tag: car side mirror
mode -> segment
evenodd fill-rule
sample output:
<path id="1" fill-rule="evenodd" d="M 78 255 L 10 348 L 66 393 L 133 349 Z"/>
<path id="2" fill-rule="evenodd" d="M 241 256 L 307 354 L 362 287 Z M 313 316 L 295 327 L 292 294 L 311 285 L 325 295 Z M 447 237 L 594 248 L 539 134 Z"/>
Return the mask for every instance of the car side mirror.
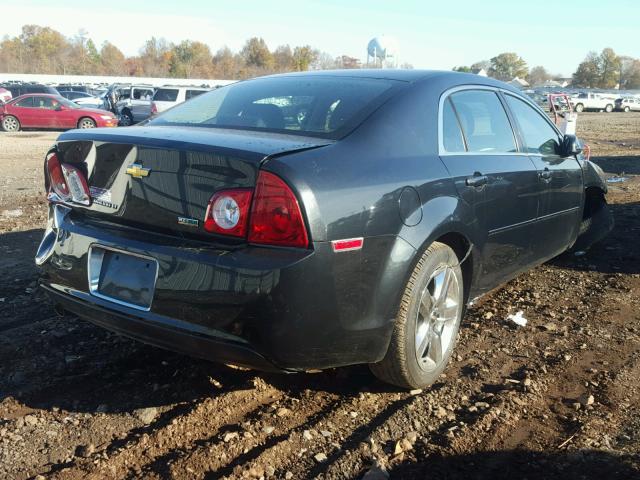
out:
<path id="1" fill-rule="evenodd" d="M 581 143 L 575 135 L 564 135 L 561 143 L 559 149 L 559 153 L 562 158 L 567 157 L 579 155 L 582 151 L 582 147 Z"/>

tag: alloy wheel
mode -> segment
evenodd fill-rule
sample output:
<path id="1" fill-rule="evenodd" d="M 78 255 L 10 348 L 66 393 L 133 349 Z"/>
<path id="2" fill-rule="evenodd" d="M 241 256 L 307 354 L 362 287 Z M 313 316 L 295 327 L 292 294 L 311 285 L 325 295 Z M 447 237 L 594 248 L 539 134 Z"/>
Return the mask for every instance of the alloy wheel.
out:
<path id="1" fill-rule="evenodd" d="M 2 123 L 3 127 L 4 130 L 8 132 L 14 132 L 19 130 L 19 124 L 16 118 L 12 116 L 9 116 L 4 119 Z"/>
<path id="2" fill-rule="evenodd" d="M 461 293 L 457 277 L 449 265 L 441 265 L 433 273 L 421 294 L 419 307 L 416 320 L 415 343 L 415 350 L 417 362 L 421 369 L 428 372 L 435 370 L 442 362 L 448 349 L 455 340 L 456 325 L 461 305 Z"/>
<path id="3" fill-rule="evenodd" d="M 95 128 L 96 126 L 93 120 L 85 118 L 80 122 L 79 127 L 80 129 L 84 129 Z"/>

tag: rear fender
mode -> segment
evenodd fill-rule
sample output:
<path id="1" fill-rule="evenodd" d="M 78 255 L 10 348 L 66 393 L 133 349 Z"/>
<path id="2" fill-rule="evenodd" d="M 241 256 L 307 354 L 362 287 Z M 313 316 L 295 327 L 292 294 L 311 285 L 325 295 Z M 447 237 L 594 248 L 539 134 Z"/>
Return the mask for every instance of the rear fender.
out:
<path id="1" fill-rule="evenodd" d="M 470 208 L 456 196 L 440 196 L 427 201 L 423 206 L 423 220 L 417 225 L 412 227 L 404 226 L 399 233 L 391 254 L 376 287 L 375 298 L 395 299 L 386 303 L 384 317 L 389 318 L 394 318 L 407 282 L 412 272 L 424 251 L 434 242 L 446 235 L 454 233 L 464 237 L 470 248 L 461 255 L 460 261 L 471 262 L 472 275 L 482 271 L 478 247 L 483 241 L 474 228 L 474 223 Z M 473 287 L 476 283 L 474 276 L 469 279 L 471 288 L 466 295 L 473 294 Z"/>

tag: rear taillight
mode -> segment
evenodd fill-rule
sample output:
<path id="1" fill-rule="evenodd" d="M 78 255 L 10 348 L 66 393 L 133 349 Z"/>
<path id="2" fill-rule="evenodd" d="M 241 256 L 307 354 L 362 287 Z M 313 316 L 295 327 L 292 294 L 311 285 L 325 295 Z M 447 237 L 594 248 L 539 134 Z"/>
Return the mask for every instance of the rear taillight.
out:
<path id="1" fill-rule="evenodd" d="M 306 248 L 308 244 L 307 232 L 298 202 L 292 191 L 283 180 L 274 174 L 260 171 L 255 190 L 247 189 L 232 189 L 216 192 L 210 199 L 205 216 L 204 229 L 209 232 L 225 235 L 248 238 L 249 243 Z"/>
<path id="2" fill-rule="evenodd" d="M 204 225 L 205 230 L 209 232 L 240 237 L 246 237 L 249 213 L 253 191 L 250 189 L 232 189 L 218 192 L 212 196 L 209 202 L 205 218 Z"/>
<path id="3" fill-rule="evenodd" d="M 152 101 L 151 106 L 151 115 L 156 114 L 158 113 L 157 106 L 154 101 L 153 103 Z"/>
<path id="4" fill-rule="evenodd" d="M 46 168 L 48 175 L 50 187 L 50 191 L 54 193 L 63 201 L 67 201 L 71 200 L 71 195 L 67 184 L 59 161 L 56 154 L 52 154 L 46 161 Z"/>
<path id="5" fill-rule="evenodd" d="M 90 192 L 85 176 L 79 169 L 69 164 L 61 163 L 54 152 L 46 161 L 46 169 L 48 174 L 50 187 L 50 193 L 54 193 L 62 202 L 71 202 L 84 205 L 90 205 L 91 201 Z"/>
<path id="6" fill-rule="evenodd" d="M 292 191 L 284 181 L 274 174 L 262 171 L 258 177 L 253 203 L 251 208 L 248 239 L 250 243 L 307 248 L 308 244 L 307 232 L 298 202 Z"/>

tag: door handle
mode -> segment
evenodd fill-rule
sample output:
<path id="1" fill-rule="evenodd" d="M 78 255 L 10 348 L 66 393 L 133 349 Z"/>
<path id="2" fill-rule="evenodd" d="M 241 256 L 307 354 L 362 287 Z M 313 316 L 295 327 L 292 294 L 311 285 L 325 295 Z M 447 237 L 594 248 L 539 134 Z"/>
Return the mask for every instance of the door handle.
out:
<path id="1" fill-rule="evenodd" d="M 544 170 L 538 173 L 540 179 L 541 179 L 544 181 L 550 181 L 552 177 L 552 172 L 547 168 L 544 169 Z"/>
<path id="2" fill-rule="evenodd" d="M 468 186 L 477 188 L 486 185 L 488 182 L 488 177 L 485 175 L 478 174 L 471 177 L 466 178 L 465 184 Z"/>

